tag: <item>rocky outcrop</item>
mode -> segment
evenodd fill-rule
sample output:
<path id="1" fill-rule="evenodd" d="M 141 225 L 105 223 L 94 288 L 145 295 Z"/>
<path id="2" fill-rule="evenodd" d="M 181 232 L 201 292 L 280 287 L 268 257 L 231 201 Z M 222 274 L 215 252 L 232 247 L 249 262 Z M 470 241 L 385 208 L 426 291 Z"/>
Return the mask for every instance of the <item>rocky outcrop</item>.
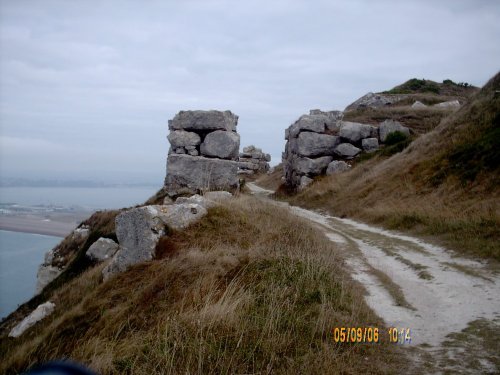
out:
<path id="1" fill-rule="evenodd" d="M 366 138 L 362 140 L 362 149 L 367 152 L 372 152 L 376 151 L 379 147 L 379 145 L 378 138 L 374 138 L 376 137 L 372 138 Z"/>
<path id="2" fill-rule="evenodd" d="M 402 94 L 386 94 L 374 93 L 370 92 L 360 98 L 346 107 L 344 111 L 349 111 L 358 109 L 369 108 L 378 108 L 390 105 L 398 102 L 408 97 L 408 95 Z"/>
<path id="3" fill-rule="evenodd" d="M 85 255 L 91 259 L 91 260 L 100 262 L 106 260 L 110 258 L 115 254 L 119 247 L 117 243 L 111 239 L 101 237 L 90 246 Z"/>
<path id="4" fill-rule="evenodd" d="M 68 261 L 67 257 L 60 253 L 61 247 L 64 241 L 54 248 L 46 252 L 43 263 L 39 267 L 37 273 L 37 280 L 35 294 L 39 294 L 46 286 L 60 275 L 66 267 Z M 90 232 L 90 228 L 85 225 L 81 225 L 73 231 L 70 239 L 72 244 L 75 249 L 80 249 L 86 241 Z"/>
<path id="5" fill-rule="evenodd" d="M 45 264 L 39 266 L 37 274 L 37 282 L 36 287 L 35 294 L 39 294 L 45 287 L 47 285 L 56 278 L 63 272 L 59 267 Z"/>
<path id="6" fill-rule="evenodd" d="M 160 238 L 167 235 L 170 230 L 182 230 L 199 220 L 207 214 L 207 209 L 216 205 L 232 197 L 231 193 L 224 191 L 207 192 L 205 196 L 195 195 L 188 197 L 180 197 L 173 203 L 166 205 L 153 205 L 133 208 L 123 212 L 115 218 L 115 229 L 119 244 L 119 248 L 102 272 L 104 280 L 117 273 L 125 271 L 130 266 L 138 263 L 152 260 L 156 254 L 156 248 Z"/>
<path id="7" fill-rule="evenodd" d="M 169 123 L 170 133 L 167 137 L 171 145 L 167 161 L 167 175 L 165 181 L 165 187 L 169 196 L 173 197 L 184 194 L 191 194 L 211 190 L 233 190 L 237 188 L 238 184 L 237 172 L 238 168 L 238 157 L 240 138 L 236 130 L 238 117 L 229 111 L 180 111 Z"/>
<path id="8" fill-rule="evenodd" d="M 340 137 L 345 138 L 348 142 L 354 143 L 366 138 L 373 137 L 377 137 L 377 128 L 373 126 L 359 123 L 352 122 L 342 121 L 340 127 L 340 131 L 339 133 Z"/>
<path id="9" fill-rule="evenodd" d="M 283 155 L 283 165 L 286 184 L 295 188 L 302 189 L 313 181 L 312 178 L 317 175 L 324 174 L 329 163 L 333 160 L 335 148 L 340 142 L 339 132 L 342 112 L 336 111 L 325 112 L 318 110 L 311 110 L 308 115 L 303 115 L 288 128 L 285 131 L 285 138 L 287 141 Z"/>
<path id="10" fill-rule="evenodd" d="M 390 133 L 396 132 L 400 132 L 408 136 L 410 135 L 410 130 L 397 121 L 391 120 L 386 120 L 379 124 L 379 134 L 380 140 L 381 142 L 385 142 L 387 137 Z"/>
<path id="11" fill-rule="evenodd" d="M 312 110 L 309 115 L 303 115 L 285 131 L 286 147 L 282 156 L 283 162 L 285 184 L 295 189 L 301 189 L 311 183 L 313 178 L 319 175 L 337 173 L 347 170 L 350 166 L 342 160 L 350 160 L 363 152 L 373 152 L 379 149 L 379 141 L 384 142 L 388 134 L 395 131 L 399 131 L 409 135 L 409 129 L 394 121 L 388 120 L 376 126 L 342 120 L 343 114 L 338 111 L 324 112 L 317 110 Z"/>
<path id="12" fill-rule="evenodd" d="M 166 186 L 168 194 L 172 196 L 177 196 L 183 194 L 192 194 L 202 191 L 217 190 L 221 189 L 226 190 L 230 190 L 235 189 L 238 185 L 237 170 L 238 172 L 238 163 L 234 161 L 199 156 L 181 155 L 169 155 L 167 169 Z"/>
<path id="13" fill-rule="evenodd" d="M 343 158 L 347 159 L 351 159 L 361 152 L 361 149 L 349 143 L 342 143 L 337 146 L 334 151 L 337 155 Z"/>
<path id="14" fill-rule="evenodd" d="M 336 160 L 331 162 L 328 166 L 326 171 L 326 175 L 330 175 L 343 172 L 349 170 L 351 166 L 345 162 Z"/>
<path id="15" fill-rule="evenodd" d="M 239 154 L 238 174 L 248 175 L 252 175 L 256 173 L 265 173 L 269 171 L 269 163 L 271 160 L 270 154 L 263 153 L 261 149 L 252 145 L 243 148 L 243 152 Z"/>
<path id="16" fill-rule="evenodd" d="M 48 316 L 53 312 L 55 308 L 55 304 L 49 301 L 40 305 L 31 313 L 26 317 L 17 325 L 11 330 L 8 336 L 11 337 L 16 338 L 20 336 L 28 329 L 34 325 L 41 320 Z"/>

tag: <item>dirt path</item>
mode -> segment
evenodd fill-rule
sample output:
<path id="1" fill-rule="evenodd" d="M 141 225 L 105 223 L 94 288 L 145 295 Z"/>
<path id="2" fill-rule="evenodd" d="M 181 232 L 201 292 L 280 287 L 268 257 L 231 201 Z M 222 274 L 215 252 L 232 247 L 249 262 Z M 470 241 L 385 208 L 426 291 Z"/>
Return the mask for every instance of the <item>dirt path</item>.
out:
<path id="1" fill-rule="evenodd" d="M 352 276 L 367 289 L 366 302 L 386 323 L 388 327 L 410 328 L 411 343 L 402 344 L 419 367 L 419 372 L 430 373 L 498 373 L 500 369 L 500 275 L 484 263 L 459 257 L 455 253 L 412 237 L 374 227 L 351 220 L 333 217 L 297 207 L 288 207 L 293 213 L 320 226 L 330 240 L 336 243 L 343 251 Z M 264 196 L 273 193 L 250 183 L 248 187 L 257 195 Z"/>

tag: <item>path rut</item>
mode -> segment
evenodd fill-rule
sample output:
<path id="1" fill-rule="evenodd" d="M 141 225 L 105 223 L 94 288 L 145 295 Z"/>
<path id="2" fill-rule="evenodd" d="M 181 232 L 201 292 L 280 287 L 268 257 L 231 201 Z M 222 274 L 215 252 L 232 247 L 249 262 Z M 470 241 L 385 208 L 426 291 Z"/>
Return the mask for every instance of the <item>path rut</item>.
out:
<path id="1" fill-rule="evenodd" d="M 498 271 L 491 268 L 486 262 L 460 257 L 454 252 L 413 237 L 371 226 L 348 219 L 343 219 L 289 205 L 290 212 L 319 226 L 329 239 L 343 251 L 351 275 L 366 288 L 366 302 L 385 322 L 388 327 L 407 328 L 411 329 L 411 342 L 402 345 L 421 373 L 500 373 L 500 279 Z M 264 196 L 274 193 L 249 182 L 248 186 L 255 195 Z M 272 200 L 274 204 L 282 204 Z"/>

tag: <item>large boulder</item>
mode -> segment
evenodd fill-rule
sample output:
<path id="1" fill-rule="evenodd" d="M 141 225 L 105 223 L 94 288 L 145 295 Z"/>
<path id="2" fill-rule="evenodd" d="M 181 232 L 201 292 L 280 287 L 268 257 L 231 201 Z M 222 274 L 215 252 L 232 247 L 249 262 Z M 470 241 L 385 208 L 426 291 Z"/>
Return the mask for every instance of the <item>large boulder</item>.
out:
<path id="1" fill-rule="evenodd" d="M 43 264 L 39 266 L 37 274 L 37 281 L 35 294 L 39 294 L 45 287 L 47 285 L 61 274 L 62 270 L 55 266 Z"/>
<path id="2" fill-rule="evenodd" d="M 350 111 L 358 109 L 369 108 L 378 108 L 393 104 L 408 97 L 408 95 L 400 95 L 386 94 L 372 93 L 370 92 L 360 98 L 346 107 L 345 111 Z"/>
<path id="3" fill-rule="evenodd" d="M 342 138 L 346 139 L 350 142 L 357 142 L 362 139 L 371 137 L 374 131 L 374 127 L 369 125 L 354 122 L 342 121 L 340 126 L 340 130 L 339 134 Z"/>
<path id="4" fill-rule="evenodd" d="M 325 156 L 332 155 L 339 138 L 336 136 L 325 134 L 320 134 L 312 132 L 301 132 L 296 140 L 297 154 L 308 157 L 321 156 Z"/>
<path id="5" fill-rule="evenodd" d="M 204 156 L 215 157 L 223 159 L 227 159 L 234 160 L 238 158 L 238 154 L 240 142 L 240 138 L 238 134 L 233 132 L 219 130 L 210 133 L 206 136 L 203 142 L 200 147 L 201 154 Z"/>
<path id="6" fill-rule="evenodd" d="M 238 168 L 238 162 L 234 161 L 184 155 L 172 154 L 168 156 L 167 163 L 166 190 L 170 196 L 175 196 L 184 193 L 194 194 L 200 191 L 213 190 L 231 190 L 238 187 L 238 178 L 237 174 Z"/>
<path id="7" fill-rule="evenodd" d="M 368 152 L 372 152 L 376 151 L 379 147 L 379 143 L 377 138 L 367 138 L 362 140 L 362 147 L 364 151 Z"/>
<path id="8" fill-rule="evenodd" d="M 344 158 L 349 159 L 350 159 L 354 157 L 361 152 L 361 149 L 360 149 L 349 143 L 342 143 L 337 146 L 334 151 L 335 153 L 336 154 Z"/>
<path id="9" fill-rule="evenodd" d="M 158 216 L 166 227 L 176 230 L 181 230 L 186 228 L 193 223 L 197 221 L 207 214 L 206 208 L 201 204 L 190 202 L 185 203 L 181 203 L 168 206 L 155 206 Z"/>
<path id="10" fill-rule="evenodd" d="M 169 130 L 184 130 L 207 131 L 219 130 L 232 131 L 236 131 L 238 116 L 229 111 L 220 111 L 212 110 L 208 111 L 197 110 L 193 111 L 181 111 L 171 120 L 169 120 Z"/>
<path id="11" fill-rule="evenodd" d="M 190 147 L 199 145 L 201 142 L 201 138 L 197 133 L 180 130 L 176 130 L 171 132 L 167 137 L 171 145 L 172 149 L 183 148 L 187 146 Z"/>
<path id="12" fill-rule="evenodd" d="M 49 301 L 40 305 L 11 330 L 8 336 L 11 337 L 16 338 L 23 334 L 24 332 L 35 324 L 49 315 L 53 312 L 55 308 L 55 304 Z"/>
<path id="13" fill-rule="evenodd" d="M 443 102 L 433 105 L 433 107 L 437 108 L 446 109 L 457 109 L 461 106 L 459 101 L 457 100 L 451 100 L 453 101 L 449 101 Z"/>
<path id="14" fill-rule="evenodd" d="M 350 165 L 343 161 L 334 160 L 327 167 L 326 174 L 329 175 L 340 173 L 346 171 L 350 169 Z"/>
<path id="15" fill-rule="evenodd" d="M 326 169 L 328 165 L 334 158 L 330 156 L 325 156 L 314 159 L 309 158 L 305 157 L 301 157 L 296 160 L 295 167 L 296 171 L 300 174 L 306 175 L 319 175 L 323 173 Z"/>
<path id="16" fill-rule="evenodd" d="M 95 261 L 104 261 L 110 258 L 115 254 L 118 249 L 119 245 L 114 241 L 112 239 L 106 238 L 101 237 L 90 246 L 86 253 L 86 256 Z"/>
<path id="17" fill-rule="evenodd" d="M 313 115 L 303 115 L 290 127 L 290 131 L 289 135 L 295 139 L 301 131 L 309 131 L 319 133 L 325 133 L 325 124 L 323 116 Z"/>
<path id="18" fill-rule="evenodd" d="M 379 137 L 381 142 L 385 142 L 387 137 L 389 134 L 397 131 L 402 133 L 408 136 L 410 135 L 410 131 L 409 128 L 405 127 L 400 123 L 397 121 L 392 120 L 388 119 L 381 123 L 379 127 Z"/>
<path id="19" fill-rule="evenodd" d="M 306 187 L 313 182 L 313 179 L 306 176 L 302 176 L 300 179 L 300 183 L 298 189 L 300 191 L 304 189 Z"/>
<path id="20" fill-rule="evenodd" d="M 103 274 L 106 278 L 114 273 L 125 271 L 128 266 L 140 262 L 152 260 L 155 254 L 155 249 L 159 238 L 166 234 L 165 224 L 161 219 L 159 213 L 159 206 L 145 206 L 128 210 L 118 215 L 115 220 L 115 228 L 120 248 L 116 253 L 107 267 L 103 270 Z M 160 206 L 163 207 L 172 207 L 170 206 Z"/>
<path id="21" fill-rule="evenodd" d="M 206 207 L 193 203 L 184 203 L 165 206 L 157 205 L 146 206 L 134 208 L 121 213 L 116 218 L 115 223 L 116 233 L 120 246 L 119 250 L 116 252 L 111 261 L 102 271 L 105 280 L 115 273 L 124 271 L 131 265 L 142 262 L 151 260 L 155 257 L 156 246 L 160 238 L 167 233 L 167 228 L 178 230 L 186 228 L 189 225 L 197 221 L 207 213 Z"/>

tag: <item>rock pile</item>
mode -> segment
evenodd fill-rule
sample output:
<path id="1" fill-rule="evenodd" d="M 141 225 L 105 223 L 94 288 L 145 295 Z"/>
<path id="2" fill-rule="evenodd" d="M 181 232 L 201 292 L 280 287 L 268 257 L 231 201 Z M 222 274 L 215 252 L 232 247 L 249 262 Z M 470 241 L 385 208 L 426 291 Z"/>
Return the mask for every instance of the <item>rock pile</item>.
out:
<path id="1" fill-rule="evenodd" d="M 39 265 L 37 273 L 37 281 L 35 295 L 39 294 L 45 287 L 47 285 L 59 276 L 63 271 L 67 265 L 67 260 L 60 252 L 62 243 L 54 248 L 46 252 L 43 263 Z M 71 240 L 76 248 L 80 248 L 88 238 L 90 229 L 85 225 L 81 225 L 73 231 L 71 235 Z"/>
<path id="2" fill-rule="evenodd" d="M 243 148 L 243 152 L 239 154 L 238 174 L 248 175 L 252 175 L 258 173 L 267 173 L 270 168 L 269 163 L 271 160 L 270 154 L 263 153 L 261 149 L 252 145 Z"/>
<path id="3" fill-rule="evenodd" d="M 200 219 L 207 214 L 207 209 L 217 204 L 221 201 L 232 197 L 231 193 L 225 191 L 207 192 L 204 196 L 196 195 L 189 197 L 179 197 L 174 203 L 167 205 L 152 205 L 133 208 L 120 213 L 115 219 L 115 228 L 119 246 L 111 260 L 102 271 L 104 280 L 117 273 L 125 271 L 128 267 L 134 264 L 151 260 L 155 257 L 157 245 L 161 237 L 165 236 L 171 230 L 181 230 Z M 101 247 L 100 239 L 90 247 Z M 110 242 L 105 244 L 109 246 Z"/>
<path id="4" fill-rule="evenodd" d="M 350 165 L 343 161 L 352 159 L 362 152 L 373 152 L 379 148 L 379 142 L 385 142 L 388 134 L 397 131 L 409 135 L 409 129 L 403 126 L 398 122 L 391 120 L 387 120 L 376 126 L 352 122 L 342 120 L 343 113 L 339 111 L 324 112 L 317 110 L 312 110 L 309 115 L 303 115 L 285 131 L 286 147 L 282 156 L 285 176 L 285 182 L 289 187 L 302 189 L 312 181 L 313 177 L 327 173 L 328 174 L 338 173 L 349 169 Z"/>
<path id="5" fill-rule="evenodd" d="M 237 175 L 240 138 L 236 130 L 238 117 L 229 111 L 212 111 L 181 111 L 168 123 L 170 133 L 167 137 L 171 145 L 167 161 L 167 173 L 165 181 L 165 187 L 168 194 L 173 197 L 183 194 L 194 194 L 201 191 L 216 190 L 232 190 L 238 187 L 238 180 Z"/>

